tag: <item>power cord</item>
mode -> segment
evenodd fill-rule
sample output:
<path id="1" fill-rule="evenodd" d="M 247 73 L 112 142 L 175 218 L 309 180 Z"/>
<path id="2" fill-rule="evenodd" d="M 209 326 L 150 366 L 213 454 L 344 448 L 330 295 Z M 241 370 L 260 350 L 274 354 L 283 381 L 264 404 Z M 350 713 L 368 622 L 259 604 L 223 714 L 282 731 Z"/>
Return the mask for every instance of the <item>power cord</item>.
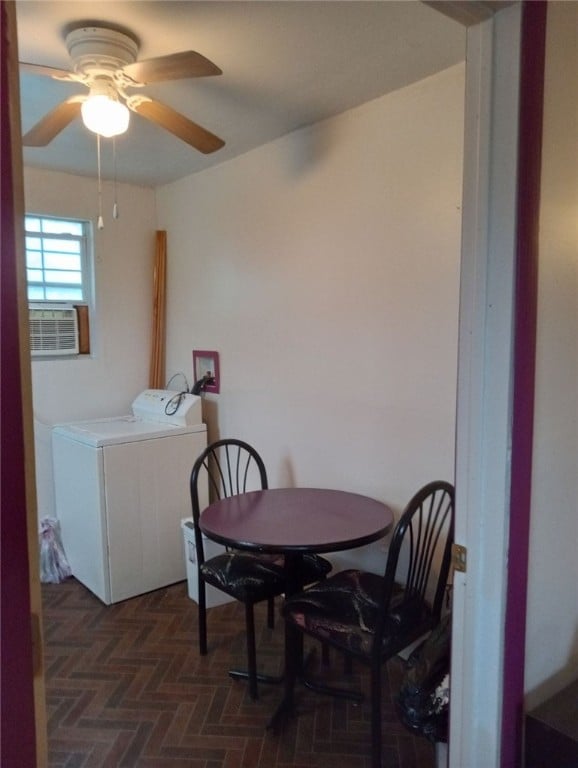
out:
<path id="1" fill-rule="evenodd" d="M 164 410 L 166 415 L 171 416 L 175 414 L 178 410 L 184 398 L 188 393 L 187 391 L 182 391 L 174 396 L 167 402 Z"/>
<path id="2" fill-rule="evenodd" d="M 168 381 L 165 386 L 165 390 L 170 390 L 170 385 L 174 379 L 178 377 L 182 377 L 185 386 L 184 387 L 185 392 L 189 393 L 189 384 L 186 375 L 182 372 L 178 372 L 173 374 Z"/>
<path id="3" fill-rule="evenodd" d="M 185 396 L 189 394 L 188 383 L 184 373 L 180 372 L 173 375 L 166 384 L 166 389 L 168 390 L 172 381 L 178 376 L 182 376 L 185 382 L 186 389 L 174 395 L 165 405 L 165 415 L 172 416 L 177 412 Z M 203 377 L 196 381 L 190 391 L 190 394 L 200 396 L 205 390 L 207 385 L 213 385 L 215 380 L 211 373 L 207 372 Z"/>
<path id="4" fill-rule="evenodd" d="M 201 395 L 201 391 L 202 392 L 206 390 L 207 385 L 211 385 L 215 383 L 215 379 L 209 371 L 203 377 L 195 382 L 191 390 L 191 394 L 196 395 Z"/>

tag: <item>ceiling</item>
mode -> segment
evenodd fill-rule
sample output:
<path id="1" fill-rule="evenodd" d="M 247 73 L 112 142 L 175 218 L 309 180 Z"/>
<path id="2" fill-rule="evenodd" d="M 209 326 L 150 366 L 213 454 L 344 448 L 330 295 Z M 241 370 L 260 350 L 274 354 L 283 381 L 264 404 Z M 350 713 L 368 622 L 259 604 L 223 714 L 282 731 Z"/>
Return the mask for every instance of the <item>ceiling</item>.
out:
<path id="1" fill-rule="evenodd" d="M 201 53 L 223 69 L 220 76 L 151 84 L 143 92 L 179 111 L 223 139 L 226 146 L 211 155 L 203 155 L 164 130 L 133 114 L 128 132 L 116 140 L 116 170 L 117 180 L 156 187 L 228 160 L 297 129 L 319 121 L 445 69 L 465 58 L 465 30 L 460 24 L 417 0 L 365 2 L 361 0 L 269 2 L 169 0 L 110 0 L 62 2 L 47 0 L 18 0 L 17 5 L 19 60 L 68 69 L 69 60 L 62 33 L 70 23 L 108 22 L 134 32 L 140 43 L 139 60 L 192 49 Z M 86 175 L 96 175 L 96 138 L 77 119 L 44 148 L 24 148 L 24 164 Z M 44 114 L 71 95 L 87 92 L 84 86 L 21 73 L 22 132 L 29 130 Z M 102 176 L 111 178 L 115 165 L 109 139 L 102 151 Z"/>

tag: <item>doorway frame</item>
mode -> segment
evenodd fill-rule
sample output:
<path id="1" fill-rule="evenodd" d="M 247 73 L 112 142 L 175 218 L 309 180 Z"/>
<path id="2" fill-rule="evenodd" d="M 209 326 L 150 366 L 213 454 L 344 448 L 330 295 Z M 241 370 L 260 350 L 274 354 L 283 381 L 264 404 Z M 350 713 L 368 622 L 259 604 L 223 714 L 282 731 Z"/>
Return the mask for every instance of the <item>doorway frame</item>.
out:
<path id="1" fill-rule="evenodd" d="M 449 768 L 514 768 L 522 763 L 523 747 L 525 640 L 532 457 L 538 238 L 546 2 L 512 4 L 489 19 L 468 29 L 467 40 L 464 170 L 456 439 L 456 541 L 467 548 L 467 572 L 455 574 L 452 639 L 452 703 L 450 711 Z"/>
<path id="2" fill-rule="evenodd" d="M 502 722 L 503 644 L 506 603 L 508 526 L 512 408 L 515 221 L 519 67 L 521 6 L 516 4 L 500 10 L 495 16 L 470 26 L 467 31 L 465 163 L 458 390 L 456 446 L 457 450 L 456 473 L 457 499 L 456 540 L 468 548 L 468 571 L 455 579 L 452 667 L 453 675 L 451 721 L 450 768 L 491 768 L 499 765 Z"/>
<path id="3" fill-rule="evenodd" d="M 503 644 L 506 598 L 511 421 L 515 257 L 520 7 L 515 5 L 468 29 L 467 36 L 463 206 L 456 437 L 456 504 L 455 541 L 467 548 L 467 571 L 454 576 L 452 647 L 452 698 L 450 712 L 449 768 L 498 768 L 500 760 L 503 673 Z"/>

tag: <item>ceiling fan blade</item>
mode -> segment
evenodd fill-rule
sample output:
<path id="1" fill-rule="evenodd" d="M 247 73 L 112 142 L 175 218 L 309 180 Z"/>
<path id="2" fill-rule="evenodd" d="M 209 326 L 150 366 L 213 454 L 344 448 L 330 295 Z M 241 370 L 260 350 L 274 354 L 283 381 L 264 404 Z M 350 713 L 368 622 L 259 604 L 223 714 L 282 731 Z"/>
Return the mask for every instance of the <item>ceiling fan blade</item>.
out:
<path id="1" fill-rule="evenodd" d="M 70 99 L 60 104 L 48 113 L 34 126 L 24 135 L 22 142 L 24 146 L 38 147 L 45 146 L 49 143 L 80 114 L 81 104 L 84 99 L 78 96 L 75 96 Z"/>
<path id="2" fill-rule="evenodd" d="M 70 71 L 60 69 L 48 66 L 24 62 L 20 62 L 19 64 L 21 71 L 31 74 L 51 77 L 55 79 L 75 81 L 75 79 Z"/>
<path id="3" fill-rule="evenodd" d="M 159 102 L 148 99 L 141 101 L 139 97 L 132 103 L 129 98 L 127 103 L 134 111 L 156 124 L 164 128 L 196 149 L 205 154 L 211 153 L 221 148 L 225 144 L 223 140 L 190 120 L 180 113 Z"/>
<path id="4" fill-rule="evenodd" d="M 214 63 L 195 51 L 185 51 L 143 61 L 138 61 L 122 68 L 123 72 L 138 83 L 149 83 L 196 77 L 219 75 L 223 73 Z"/>

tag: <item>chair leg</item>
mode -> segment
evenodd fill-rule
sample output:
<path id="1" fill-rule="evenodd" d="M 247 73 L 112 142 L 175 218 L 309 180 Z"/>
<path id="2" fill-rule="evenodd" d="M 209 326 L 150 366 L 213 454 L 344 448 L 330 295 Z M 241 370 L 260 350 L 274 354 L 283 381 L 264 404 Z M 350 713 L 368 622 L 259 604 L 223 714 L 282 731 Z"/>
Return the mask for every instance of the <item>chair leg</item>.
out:
<path id="1" fill-rule="evenodd" d="M 207 633 L 206 610 L 206 598 L 205 583 L 199 572 L 198 579 L 198 623 L 199 651 L 200 655 L 207 655 Z"/>
<path id="2" fill-rule="evenodd" d="M 371 666 L 371 768 L 381 768 L 381 666 L 378 660 L 377 664 L 373 663 Z"/>
<path id="3" fill-rule="evenodd" d="M 274 629 L 275 621 L 275 603 L 274 598 L 269 598 L 267 602 L 267 625 L 269 629 Z"/>
<path id="4" fill-rule="evenodd" d="M 245 603 L 246 623 L 247 654 L 248 668 L 249 693 L 252 700 L 258 700 L 257 677 L 256 652 L 254 618 L 254 612 L 252 603 Z"/>

